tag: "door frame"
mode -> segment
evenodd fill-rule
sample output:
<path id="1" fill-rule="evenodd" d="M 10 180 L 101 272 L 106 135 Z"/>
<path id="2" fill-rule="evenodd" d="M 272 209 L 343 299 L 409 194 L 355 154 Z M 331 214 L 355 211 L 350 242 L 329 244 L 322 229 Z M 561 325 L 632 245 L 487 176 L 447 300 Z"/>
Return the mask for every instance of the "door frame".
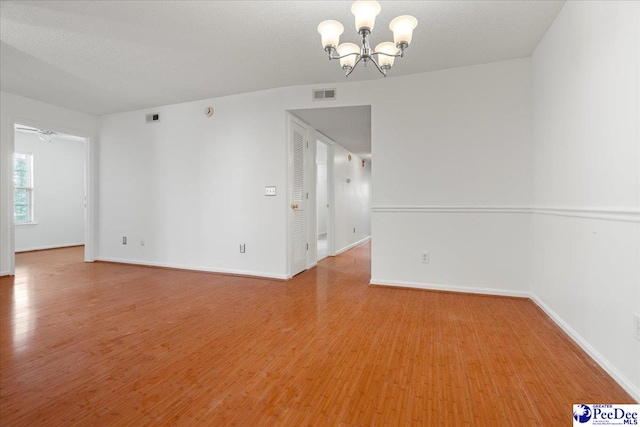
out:
<path id="1" fill-rule="evenodd" d="M 327 213 L 327 257 L 331 256 L 335 256 L 334 239 L 335 198 L 334 173 L 334 148 L 335 142 L 325 135 L 317 131 L 316 132 L 316 140 L 319 141 L 327 146 L 327 201 L 329 205 L 329 209 Z M 317 249 L 317 220 L 316 218 L 315 237 L 315 245 Z M 314 194 L 314 200 L 316 204 L 316 213 L 317 211 L 317 194 Z M 315 164 L 317 149 L 314 152 L 314 164 Z M 316 263 L 318 260 L 317 251 L 316 253 Z M 316 193 L 315 188 L 314 186 L 314 193 Z"/>
<path id="2" fill-rule="evenodd" d="M 95 145 L 94 136 L 86 132 L 29 119 L 12 118 L 8 120 L 11 125 L 11 129 L 8 136 L 8 158 L 5 165 L 11 170 L 13 169 L 13 158 L 15 151 L 15 125 L 23 125 L 40 129 L 47 129 L 59 133 L 85 138 L 84 175 L 84 198 L 85 202 L 84 219 L 84 233 L 85 237 L 84 252 L 84 262 L 95 262 L 95 202 L 96 198 L 95 191 Z M 13 181 L 11 177 L 7 180 L 8 206 L 8 213 L 11 223 L 9 231 L 9 275 L 15 275 L 15 226 L 13 222 L 14 207 Z"/>

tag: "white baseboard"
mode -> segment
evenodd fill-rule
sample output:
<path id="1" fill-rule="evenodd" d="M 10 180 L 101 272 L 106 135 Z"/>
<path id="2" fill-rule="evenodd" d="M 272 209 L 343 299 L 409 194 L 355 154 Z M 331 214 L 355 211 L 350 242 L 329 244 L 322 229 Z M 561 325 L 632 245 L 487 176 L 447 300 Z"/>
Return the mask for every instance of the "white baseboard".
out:
<path id="1" fill-rule="evenodd" d="M 34 251 L 65 248 L 70 247 L 81 246 L 85 245 L 84 241 L 79 243 L 71 243 L 59 245 L 47 246 L 43 246 L 27 248 L 17 249 L 15 251 L 16 253 Z"/>
<path id="2" fill-rule="evenodd" d="M 364 243 L 370 240 L 372 236 L 368 236 L 343 248 L 336 251 L 335 254 L 336 256 L 347 251 Z"/>
<path id="3" fill-rule="evenodd" d="M 8 271 L 2 271 L 4 272 L 0 272 L 0 277 L 4 276 L 8 276 L 12 274 Z"/>
<path id="4" fill-rule="evenodd" d="M 264 278 L 286 280 L 288 276 L 278 274 L 243 270 L 227 269 L 216 268 L 176 264 L 148 261 L 144 261 L 103 257 L 95 257 L 96 261 L 112 262 L 116 263 L 137 265 L 146 266 L 168 268 L 183 270 L 199 271 L 213 273 L 238 275 L 241 276 L 250 276 L 260 278 Z"/>
<path id="5" fill-rule="evenodd" d="M 640 402 L 640 388 L 636 387 L 630 380 L 619 371 L 601 354 L 594 348 L 570 326 L 554 311 L 550 307 L 534 294 L 530 294 L 530 299 L 539 307 L 577 344 L 620 385 L 638 402 Z"/>
<path id="6" fill-rule="evenodd" d="M 411 288 L 418 289 L 431 290 L 446 291 L 464 293 L 469 293 L 487 295 L 529 298 L 531 293 L 524 291 L 518 291 L 490 288 L 484 288 L 460 286 L 454 286 L 439 284 L 390 280 L 372 278 L 370 281 L 370 285 L 375 286 L 387 286 Z"/>

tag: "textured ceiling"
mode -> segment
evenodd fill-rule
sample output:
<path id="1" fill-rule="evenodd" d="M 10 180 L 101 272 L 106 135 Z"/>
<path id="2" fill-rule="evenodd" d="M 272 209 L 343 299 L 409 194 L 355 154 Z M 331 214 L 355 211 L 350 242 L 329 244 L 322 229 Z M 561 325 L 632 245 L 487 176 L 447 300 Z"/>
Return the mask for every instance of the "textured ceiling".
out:
<path id="1" fill-rule="evenodd" d="M 371 159 L 371 106 L 355 106 L 353 107 L 341 107 L 291 110 L 292 113 L 325 135 L 360 157 Z"/>
<path id="2" fill-rule="evenodd" d="M 344 77 L 336 61 L 329 61 L 322 49 L 316 24 L 326 19 L 338 19 L 346 28 L 341 41 L 357 41 L 350 2 L 302 1 L 2 1 L 0 14 L 1 76 L 0 88 L 4 91 L 81 111 L 100 115 L 275 87 L 344 81 Z M 395 76 L 530 56 L 564 3 L 553 1 L 381 1 L 382 10 L 372 35 L 372 45 L 392 38 L 388 24 L 393 17 L 403 14 L 415 15 L 419 22 L 413 41 L 404 58 L 397 61 L 389 76 Z M 355 70 L 349 80 L 381 79 L 373 68 Z"/>

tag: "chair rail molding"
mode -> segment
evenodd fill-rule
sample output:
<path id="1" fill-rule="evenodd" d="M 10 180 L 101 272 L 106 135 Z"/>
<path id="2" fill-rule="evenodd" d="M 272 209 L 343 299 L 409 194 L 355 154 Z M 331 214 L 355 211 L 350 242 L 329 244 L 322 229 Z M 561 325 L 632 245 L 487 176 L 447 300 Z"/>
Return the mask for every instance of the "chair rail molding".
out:
<path id="1" fill-rule="evenodd" d="M 583 218 L 609 220 L 632 222 L 640 222 L 640 209 L 601 207 L 576 207 L 544 206 L 502 206 L 480 205 L 468 206 L 376 206 L 372 207 L 372 213 L 502 213 L 525 214 L 548 215 Z"/>

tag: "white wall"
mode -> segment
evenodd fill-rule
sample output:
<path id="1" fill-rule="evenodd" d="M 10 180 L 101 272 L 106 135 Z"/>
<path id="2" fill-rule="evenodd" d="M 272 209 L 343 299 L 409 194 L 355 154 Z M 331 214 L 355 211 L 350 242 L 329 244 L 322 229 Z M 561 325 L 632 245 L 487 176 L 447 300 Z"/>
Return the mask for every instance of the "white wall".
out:
<path id="1" fill-rule="evenodd" d="M 12 212 L 9 208 L 9 198 L 12 187 L 12 155 L 14 144 L 14 123 L 20 123 L 40 128 L 48 129 L 63 133 L 81 136 L 90 138 L 88 158 L 92 156 L 91 150 L 97 139 L 98 121 L 97 117 L 3 92 L 0 95 L 0 159 L 2 163 L 0 178 L 0 274 L 7 274 L 11 272 L 13 255 L 10 242 L 14 234 Z M 94 183 L 91 178 L 88 183 L 90 190 L 94 188 Z M 87 249 L 92 253 L 92 248 Z"/>
<path id="2" fill-rule="evenodd" d="M 530 217 L 519 212 L 528 206 L 531 196 L 531 135 L 530 60 L 522 59 L 438 72 L 402 79 L 392 88 L 394 96 L 373 105 L 373 154 L 376 165 L 373 177 L 373 226 L 372 283 L 518 295 L 529 291 Z M 421 252 L 429 252 L 429 263 L 421 263 Z"/>
<path id="3" fill-rule="evenodd" d="M 509 207 L 528 205 L 531 195 L 530 59 L 522 59 L 418 75 L 339 84 L 339 101 L 323 103 L 325 107 L 372 104 L 372 150 L 376 165 L 371 184 L 373 240 L 372 280 L 392 284 L 416 284 L 427 287 L 443 286 L 483 291 L 489 289 L 518 294 L 529 290 L 529 217 L 509 211 L 476 213 L 473 208 L 490 206 Z M 106 116 L 102 119 L 101 148 L 99 258 L 282 277 L 286 276 L 286 165 L 285 110 L 320 106 L 311 100 L 311 85 L 251 93 L 157 108 L 161 115 L 160 123 L 145 124 L 143 111 Z M 336 149 L 336 181 L 336 198 L 342 195 L 346 212 L 368 212 L 369 208 L 350 199 L 366 192 L 365 186 L 345 184 L 349 175 L 369 172 L 355 155 L 348 168 L 345 154 Z M 368 226 L 337 217 L 335 249 L 339 250 L 369 235 Z M 444 205 L 463 208 L 454 222 L 432 213 L 430 209 Z M 263 195 L 264 185 L 277 185 L 280 196 L 267 198 Z M 431 264 L 420 263 L 422 249 L 431 252 Z M 217 110 L 212 118 L 205 117 L 202 111 L 209 104 Z M 481 240 L 481 250 L 472 253 L 467 249 Z M 247 243 L 247 254 L 239 255 L 238 244 Z M 409 228 L 406 234 L 397 233 L 398 222 Z M 391 223 L 385 208 L 397 209 Z M 124 247 L 120 241 L 126 234 L 130 243 Z M 490 268 L 508 259 L 508 266 Z M 510 227 L 495 227 L 495 223 L 506 222 Z M 340 241 L 340 230 L 349 232 L 344 239 Z M 420 208 L 420 212 L 408 211 L 407 206 Z M 310 183 L 316 178 L 310 168 Z M 200 207 L 189 215 L 191 206 Z M 315 212 L 308 219 L 315 223 Z"/>
<path id="4" fill-rule="evenodd" d="M 285 111 L 279 91 L 264 91 L 246 94 L 161 107 L 151 110 L 103 116 L 100 147 L 99 204 L 99 259 L 276 277 L 286 278 L 286 170 Z M 144 121 L 147 112 L 160 112 L 160 122 L 148 124 Z M 269 184 L 277 187 L 277 197 L 265 197 L 263 188 Z M 212 117 L 205 117 L 204 108 L 211 105 L 216 111 Z M 240 243 L 246 244 L 246 254 L 239 253 Z M 122 236 L 128 236 L 128 245 L 122 245 Z"/>
<path id="5" fill-rule="evenodd" d="M 84 143 L 76 140 L 69 140 L 54 136 L 50 142 L 40 140 L 37 133 L 16 131 L 15 136 L 15 151 L 33 154 L 34 194 L 34 225 L 18 225 L 15 230 L 15 252 L 84 244 L 84 173 L 85 151 Z"/>
<path id="6" fill-rule="evenodd" d="M 318 236 L 326 235 L 328 228 L 328 183 L 327 146 L 323 143 L 317 142 L 316 159 L 316 188 L 317 232 Z"/>
<path id="7" fill-rule="evenodd" d="M 536 214 L 533 218 L 532 290 L 539 303 L 636 397 L 640 400 L 640 342 L 633 339 L 633 313 L 640 313 L 640 204 L 639 75 L 640 4 L 636 2 L 567 2 L 533 55 L 533 112 L 534 134 L 533 169 L 535 207 L 557 215 Z"/>
<path id="8" fill-rule="evenodd" d="M 334 236 L 333 240 L 335 253 L 339 254 L 370 237 L 371 233 L 371 196 L 370 187 L 371 175 L 370 162 L 366 162 L 365 167 L 362 167 L 360 157 L 352 153 L 337 143 L 333 145 L 334 195 Z M 351 161 L 347 157 L 351 155 Z"/>

